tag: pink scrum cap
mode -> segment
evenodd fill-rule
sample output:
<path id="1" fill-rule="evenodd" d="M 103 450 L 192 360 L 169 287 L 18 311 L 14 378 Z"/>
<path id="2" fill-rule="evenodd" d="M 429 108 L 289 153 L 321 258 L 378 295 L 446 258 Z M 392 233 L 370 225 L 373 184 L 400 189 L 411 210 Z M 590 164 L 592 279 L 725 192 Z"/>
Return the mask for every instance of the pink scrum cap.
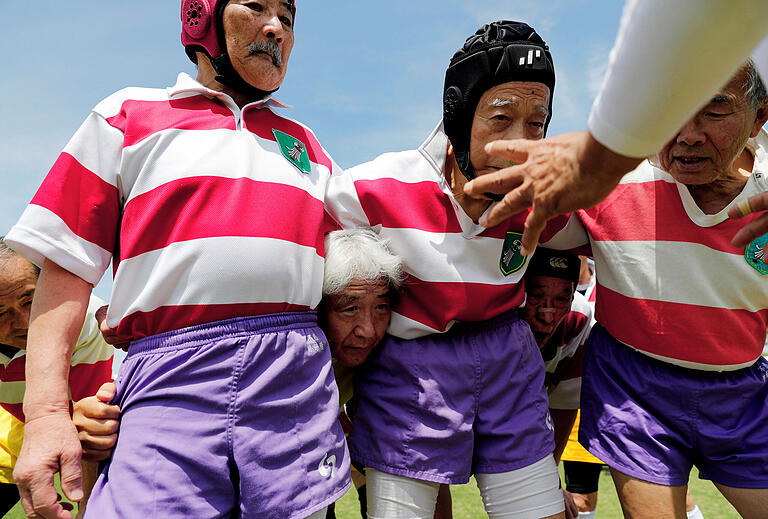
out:
<path id="1" fill-rule="evenodd" d="M 181 40 L 189 57 L 194 61 L 195 47 L 203 48 L 212 59 L 224 54 L 220 45 L 220 22 L 218 18 L 228 0 L 181 0 L 181 17 L 182 27 Z M 296 9 L 294 0 L 286 0 L 291 6 L 291 11 L 294 17 Z"/>

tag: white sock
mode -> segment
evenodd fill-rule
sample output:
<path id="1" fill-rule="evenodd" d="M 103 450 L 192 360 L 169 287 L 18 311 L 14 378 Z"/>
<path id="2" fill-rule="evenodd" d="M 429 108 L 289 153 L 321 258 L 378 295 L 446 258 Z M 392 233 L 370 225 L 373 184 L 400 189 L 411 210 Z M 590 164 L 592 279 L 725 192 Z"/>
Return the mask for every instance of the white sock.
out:
<path id="1" fill-rule="evenodd" d="M 704 519 L 704 517 L 698 505 L 695 505 L 694 509 L 690 510 L 692 511 L 687 511 L 687 518 L 690 519 Z"/>
<path id="2" fill-rule="evenodd" d="M 578 517 L 578 519 L 595 519 L 596 510 L 592 510 L 594 511 L 586 512 L 579 512 Z"/>

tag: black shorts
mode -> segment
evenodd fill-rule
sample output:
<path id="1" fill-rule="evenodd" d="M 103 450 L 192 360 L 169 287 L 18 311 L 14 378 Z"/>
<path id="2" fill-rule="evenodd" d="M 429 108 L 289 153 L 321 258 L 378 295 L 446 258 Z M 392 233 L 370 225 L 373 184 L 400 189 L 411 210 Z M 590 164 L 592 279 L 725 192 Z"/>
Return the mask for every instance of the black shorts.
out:
<path id="1" fill-rule="evenodd" d="M 599 476 L 603 466 L 602 464 L 572 461 L 563 461 L 566 485 L 566 490 L 571 493 L 588 494 L 598 491 Z"/>

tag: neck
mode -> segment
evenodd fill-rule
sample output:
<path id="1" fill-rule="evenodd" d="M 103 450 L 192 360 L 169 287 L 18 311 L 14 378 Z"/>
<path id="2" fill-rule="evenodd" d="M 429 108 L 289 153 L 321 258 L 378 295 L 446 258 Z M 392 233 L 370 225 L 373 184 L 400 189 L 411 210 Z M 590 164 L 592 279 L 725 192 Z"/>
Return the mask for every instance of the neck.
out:
<path id="1" fill-rule="evenodd" d="M 464 193 L 463 187 L 468 181 L 459 168 L 451 147 L 449 144 L 444 169 L 444 175 L 451 189 L 454 198 L 468 216 L 476 223 L 491 204 L 491 200 L 478 199 L 470 197 Z"/>
<path id="2" fill-rule="evenodd" d="M 204 86 L 209 89 L 227 94 L 233 99 L 237 106 L 241 108 L 250 103 L 261 100 L 240 93 L 229 87 L 218 82 L 215 78 L 217 74 L 208 56 L 198 51 L 197 54 L 198 71 L 196 80 Z"/>
<path id="3" fill-rule="evenodd" d="M 699 208 L 706 214 L 716 214 L 728 206 L 743 189 L 752 171 L 754 163 L 754 156 L 746 147 L 731 166 L 727 176 L 705 185 L 687 185 L 688 189 Z"/>

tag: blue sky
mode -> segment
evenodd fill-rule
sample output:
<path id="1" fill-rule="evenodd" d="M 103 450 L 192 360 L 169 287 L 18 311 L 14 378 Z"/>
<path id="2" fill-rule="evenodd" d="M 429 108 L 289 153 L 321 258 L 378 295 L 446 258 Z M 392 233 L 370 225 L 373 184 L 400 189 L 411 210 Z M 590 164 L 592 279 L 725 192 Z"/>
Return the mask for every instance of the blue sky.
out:
<path id="1" fill-rule="evenodd" d="M 592 100 L 598 90 L 618 26 L 623 2 L 603 0 L 449 0 L 407 1 L 297 0 L 296 41 L 285 83 L 276 96 L 296 108 L 285 114 L 310 126 L 340 166 L 347 167 L 369 160 L 382 152 L 416 148 L 440 119 L 444 71 L 451 56 L 480 25 L 498 19 L 522 20 L 534 26 L 551 47 L 558 76 L 550 135 L 584 129 Z M 14 224 L 64 145 L 91 109 L 101 99 L 125 86 L 163 87 L 174 84 L 177 72 L 195 73 L 180 44 L 179 2 L 175 0 L 136 0 L 129 2 L 87 0 L 65 3 L 43 2 L 5 2 L 3 40 L 5 66 L 0 78 L 0 234 L 5 234 Z M 109 295 L 109 282 L 105 280 L 95 292 L 106 299 Z"/>

